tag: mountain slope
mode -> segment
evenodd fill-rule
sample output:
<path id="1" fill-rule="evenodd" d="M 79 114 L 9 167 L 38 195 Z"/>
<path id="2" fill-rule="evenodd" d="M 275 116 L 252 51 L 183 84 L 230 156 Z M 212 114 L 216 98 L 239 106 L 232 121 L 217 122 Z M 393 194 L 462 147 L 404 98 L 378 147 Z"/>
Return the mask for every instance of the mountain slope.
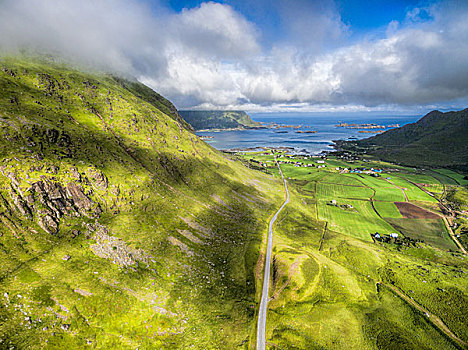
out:
<path id="1" fill-rule="evenodd" d="M 213 129 L 245 129 L 262 127 L 261 123 L 253 121 L 247 113 L 243 111 L 199 111 L 181 110 L 180 113 L 185 120 L 196 130 Z"/>
<path id="2" fill-rule="evenodd" d="M 432 111 L 415 123 L 409 124 L 399 128 L 390 130 L 386 132 L 367 139 L 363 140 L 357 142 L 358 146 L 369 148 L 369 153 L 377 155 L 383 159 L 410 165 L 435 166 L 450 167 L 463 170 L 468 170 L 468 109 L 460 111 L 443 113 L 438 111 Z"/>
<path id="3" fill-rule="evenodd" d="M 227 158 L 200 140 L 181 119 L 170 102 L 140 84 L 105 75 L 85 73 L 57 64 L 11 58 L 0 60 L 0 348 L 109 348 L 234 348 L 249 340 L 255 325 L 254 311 L 256 287 L 254 271 L 268 214 L 282 201 L 281 184 L 267 175 L 249 170 L 240 163 Z"/>

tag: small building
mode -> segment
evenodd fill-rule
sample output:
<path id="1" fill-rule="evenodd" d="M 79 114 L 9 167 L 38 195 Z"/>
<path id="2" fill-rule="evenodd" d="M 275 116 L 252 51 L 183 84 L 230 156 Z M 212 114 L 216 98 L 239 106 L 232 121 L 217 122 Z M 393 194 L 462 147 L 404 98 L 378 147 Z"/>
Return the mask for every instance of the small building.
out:
<path id="1" fill-rule="evenodd" d="M 377 239 L 380 239 L 381 237 L 379 233 L 376 233 L 374 237 Z"/>
<path id="2" fill-rule="evenodd" d="M 390 233 L 390 237 L 394 238 L 398 238 L 398 233 Z"/>

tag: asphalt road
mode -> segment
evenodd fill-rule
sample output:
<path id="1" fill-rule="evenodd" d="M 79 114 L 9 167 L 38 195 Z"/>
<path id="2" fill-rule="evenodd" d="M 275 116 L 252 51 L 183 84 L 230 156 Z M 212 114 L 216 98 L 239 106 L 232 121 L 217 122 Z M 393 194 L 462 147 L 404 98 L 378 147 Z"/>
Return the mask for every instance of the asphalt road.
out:
<path id="1" fill-rule="evenodd" d="M 289 202 L 289 192 L 286 179 L 284 177 L 280 167 L 278 163 L 277 164 L 278 168 L 283 180 L 286 192 L 286 200 L 270 221 L 266 255 L 263 285 L 262 296 L 259 311 L 257 329 L 257 350 L 264 350 L 266 341 L 265 333 L 266 323 L 267 309 L 269 298 L 269 282 L 270 278 L 271 256 L 272 249 L 273 231 L 273 226 L 278 216 L 283 209 Z M 276 162 L 276 156 L 275 159 Z"/>

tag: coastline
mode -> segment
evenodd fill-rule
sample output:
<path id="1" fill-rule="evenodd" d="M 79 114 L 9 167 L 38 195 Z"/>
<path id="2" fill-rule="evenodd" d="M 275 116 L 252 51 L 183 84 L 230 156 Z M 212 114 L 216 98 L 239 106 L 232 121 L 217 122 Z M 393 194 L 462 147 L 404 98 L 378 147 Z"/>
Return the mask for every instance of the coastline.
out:
<path id="1" fill-rule="evenodd" d="M 195 132 L 215 132 L 234 131 L 252 130 L 263 129 L 267 129 L 267 127 L 263 126 L 260 126 L 256 127 L 246 127 L 228 128 L 223 128 L 205 129 L 195 130 Z"/>
<path id="2" fill-rule="evenodd" d="M 251 148 L 270 147 L 290 147 L 292 153 L 296 154 L 300 153 L 318 155 L 325 151 L 332 152 L 336 149 L 335 140 L 348 141 L 354 141 L 375 135 L 370 133 L 359 133 L 357 129 L 349 129 L 342 127 L 336 127 L 337 124 L 344 121 L 350 124 L 355 123 L 360 125 L 370 123 L 378 125 L 390 125 L 396 122 L 402 125 L 414 122 L 417 117 L 413 116 L 392 117 L 382 116 L 360 116 L 352 118 L 345 118 L 341 115 L 317 117 L 312 118 L 308 115 L 300 115 L 294 116 L 281 114 L 271 115 L 253 118 L 264 125 L 257 127 L 239 127 L 228 129 L 205 129 L 196 131 L 197 136 L 202 137 L 213 147 L 222 150 L 242 150 Z M 283 125 L 281 129 L 271 126 L 273 125 Z"/>

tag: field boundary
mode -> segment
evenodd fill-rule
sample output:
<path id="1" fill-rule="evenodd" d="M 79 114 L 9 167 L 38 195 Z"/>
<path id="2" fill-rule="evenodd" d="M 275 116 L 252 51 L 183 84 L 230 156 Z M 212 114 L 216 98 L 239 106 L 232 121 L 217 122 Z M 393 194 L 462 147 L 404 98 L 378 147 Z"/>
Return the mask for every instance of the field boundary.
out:
<path id="1" fill-rule="evenodd" d="M 462 346 L 462 348 L 467 348 L 468 344 L 464 341 L 455 335 L 441 319 L 436 315 L 432 313 L 421 305 L 419 304 L 413 299 L 409 297 L 405 294 L 397 287 L 393 285 L 386 284 L 382 282 L 378 282 L 376 283 L 386 287 L 403 300 L 422 313 L 426 316 L 428 320 L 445 334 L 458 344 Z"/>
<path id="2" fill-rule="evenodd" d="M 463 253 L 465 255 L 467 255 L 468 254 L 466 250 L 463 245 L 459 242 L 452 230 L 445 216 L 442 217 L 442 218 L 449 234 L 450 236 Z"/>
<path id="3" fill-rule="evenodd" d="M 321 251 L 322 250 L 324 238 L 327 230 L 328 222 L 327 220 L 325 223 L 325 224 L 322 235 L 318 251 Z"/>

